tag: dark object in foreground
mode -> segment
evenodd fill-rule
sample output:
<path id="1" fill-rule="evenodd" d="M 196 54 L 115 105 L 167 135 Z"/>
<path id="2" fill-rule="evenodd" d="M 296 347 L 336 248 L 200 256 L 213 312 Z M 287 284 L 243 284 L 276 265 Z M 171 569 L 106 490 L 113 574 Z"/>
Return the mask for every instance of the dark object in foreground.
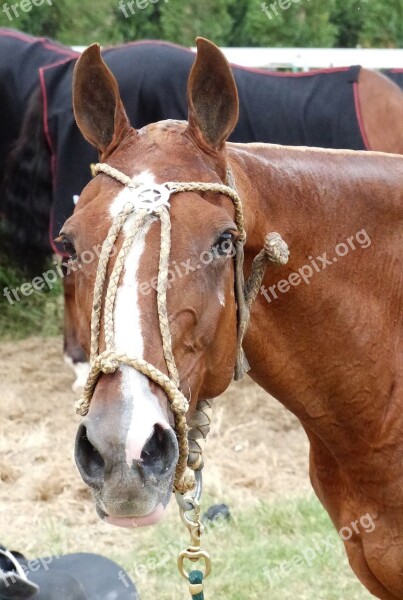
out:
<path id="1" fill-rule="evenodd" d="M 216 524 L 217 522 L 226 521 L 230 520 L 231 516 L 229 507 L 225 504 L 218 504 L 210 507 L 203 515 L 202 520 L 205 525 L 210 524 Z"/>
<path id="2" fill-rule="evenodd" d="M 0 545 L 0 600 L 78 600 L 140 600 L 136 589 L 128 575 L 119 565 L 104 557 L 95 554 L 85 553 L 78 553 L 27 560 L 22 554 L 15 552 L 8 552 Z"/>

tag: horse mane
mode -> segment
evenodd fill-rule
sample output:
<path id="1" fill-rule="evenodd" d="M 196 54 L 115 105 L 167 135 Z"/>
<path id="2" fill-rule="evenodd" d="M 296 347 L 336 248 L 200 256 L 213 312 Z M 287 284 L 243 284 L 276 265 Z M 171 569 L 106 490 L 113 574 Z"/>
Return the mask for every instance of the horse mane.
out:
<path id="1" fill-rule="evenodd" d="M 28 274 L 39 274 L 43 269 L 50 254 L 49 235 L 48 237 L 50 212 L 52 201 L 52 184 L 51 155 L 43 127 L 43 100 L 39 85 L 31 95 L 25 112 L 19 136 L 15 142 L 7 159 L 4 177 L 1 187 L 0 201 L 2 205 L 0 211 L 3 217 L 1 246 L 10 262 Z"/>

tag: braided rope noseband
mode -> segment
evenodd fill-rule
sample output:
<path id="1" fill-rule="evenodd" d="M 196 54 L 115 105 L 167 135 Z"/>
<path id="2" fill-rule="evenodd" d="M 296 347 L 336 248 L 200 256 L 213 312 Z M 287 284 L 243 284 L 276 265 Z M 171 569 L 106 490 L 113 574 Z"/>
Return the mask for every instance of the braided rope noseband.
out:
<path id="1" fill-rule="evenodd" d="M 127 203 L 115 217 L 103 243 L 98 264 L 94 289 L 91 319 L 90 371 L 81 397 L 76 404 L 76 412 L 83 416 L 87 414 L 97 382 L 101 374 L 114 373 L 122 364 L 134 368 L 160 386 L 166 394 L 174 417 L 176 435 L 178 439 L 179 457 L 175 472 L 174 489 L 182 494 L 195 487 L 194 470 L 202 468 L 201 455 L 205 439 L 209 431 L 211 403 L 203 401 L 196 412 L 194 426 L 189 431 L 186 418 L 189 402 L 179 389 L 180 380 L 172 350 L 172 342 L 168 319 L 166 290 L 168 286 L 168 271 L 171 246 L 171 225 L 168 200 L 171 194 L 183 192 L 211 192 L 228 196 L 234 203 L 235 219 L 239 234 L 236 243 L 235 286 L 238 311 L 238 347 L 235 379 L 239 379 L 246 370 L 242 347 L 242 341 L 248 325 L 250 304 L 255 298 L 264 274 L 265 266 L 269 260 L 283 264 L 288 261 L 288 248 L 278 234 L 268 234 L 279 238 L 276 248 L 266 240 L 265 247 L 255 260 L 251 275 L 246 285 L 247 295 L 244 294 L 243 262 L 243 247 L 246 240 L 242 204 L 236 189 L 231 171 L 228 171 L 228 181 L 232 187 L 223 184 L 198 182 L 168 182 L 150 187 L 137 184 L 129 177 L 118 170 L 104 163 L 94 165 L 94 173 L 103 173 L 116 180 L 133 191 L 133 200 Z M 161 230 L 159 267 L 157 283 L 157 306 L 164 358 L 167 366 L 169 377 L 143 359 L 129 357 L 125 354 L 117 354 L 114 345 L 114 309 L 119 282 L 126 258 L 134 240 L 150 216 L 161 219 Z M 130 215 L 134 217 L 126 234 L 108 282 L 104 304 L 103 319 L 105 338 L 105 350 L 99 354 L 102 303 L 109 260 L 118 236 Z"/>

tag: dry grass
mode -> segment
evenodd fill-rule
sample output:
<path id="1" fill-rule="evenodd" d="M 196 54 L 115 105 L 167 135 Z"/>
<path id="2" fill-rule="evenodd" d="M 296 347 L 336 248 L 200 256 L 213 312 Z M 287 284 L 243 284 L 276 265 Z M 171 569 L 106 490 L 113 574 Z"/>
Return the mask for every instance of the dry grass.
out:
<path id="1" fill-rule="evenodd" d="M 0 345 L 0 393 L 3 409 L 0 419 L 1 440 L 0 445 L 0 502 L 7 502 L 11 492 L 13 500 L 12 513 L 17 516 L 28 512 L 35 518 L 37 511 L 42 517 L 47 510 L 49 515 L 65 514 L 66 505 L 77 508 L 77 514 L 71 515 L 76 527 L 87 526 L 88 515 L 92 513 L 92 503 L 75 467 L 73 459 L 74 438 L 79 420 L 73 409 L 74 396 L 71 389 L 73 378 L 69 368 L 64 365 L 61 355 L 61 340 L 57 338 L 30 338 L 16 343 L 7 342 Z M 298 495 L 309 490 L 307 471 L 307 445 L 304 434 L 294 417 L 249 381 L 230 387 L 224 396 L 216 401 L 214 420 L 206 458 L 206 491 L 219 501 L 225 494 L 235 501 L 253 502 L 257 499 L 269 500 L 283 494 L 294 493 Z M 9 527 L 12 540 L 19 541 L 18 533 L 10 522 Z M 94 515 L 90 522 L 99 523 Z"/>
<path id="2" fill-rule="evenodd" d="M 186 587 L 175 570 L 175 553 L 179 550 L 178 539 L 187 541 L 173 502 L 165 522 L 157 527 L 144 530 L 130 531 L 113 528 L 101 522 L 96 515 L 91 498 L 74 465 L 73 454 L 74 439 L 79 419 L 73 411 L 72 374 L 62 361 L 60 338 L 30 338 L 24 341 L 1 343 L 0 348 L 0 392 L 2 411 L 0 417 L 0 514 L 7 516 L 2 521 L 2 544 L 24 552 L 29 557 L 76 551 L 95 551 L 120 561 L 133 576 L 144 600 L 158 596 L 166 600 L 188 597 Z M 260 598 L 267 585 L 262 569 L 269 559 L 279 560 L 306 542 L 307 521 L 315 535 L 323 535 L 324 528 L 331 531 L 328 521 L 311 497 L 307 468 L 307 442 L 304 433 L 293 416 L 249 381 L 232 386 L 216 403 L 213 429 L 209 440 L 206 459 L 204 507 L 217 502 L 228 503 L 235 518 L 228 530 L 209 533 L 205 541 L 214 554 L 217 577 L 211 578 L 210 590 L 215 598 L 247 599 Z M 311 569 L 308 574 L 295 573 L 295 578 L 269 593 L 272 600 L 308 596 L 318 577 L 317 571 Z M 361 598 L 349 573 L 345 579 L 350 599 Z M 232 569 L 239 569 L 239 591 L 234 591 L 229 583 L 233 577 Z M 147 567 L 151 559 L 160 563 L 168 544 L 171 549 L 168 558 L 156 568 Z M 308 518 L 298 503 L 297 497 L 308 497 Z M 329 588 L 327 595 L 319 596 L 325 600 L 340 599 Z M 262 502 L 274 502 L 272 513 L 263 508 Z M 301 577 L 306 580 L 305 596 L 299 582 Z M 316 569 L 331 569 L 319 562 Z M 278 547 L 277 536 L 285 546 Z M 285 514 L 282 507 L 288 507 L 290 512 Z M 161 594 L 161 577 L 165 583 Z M 290 529 L 289 520 L 296 523 Z"/>

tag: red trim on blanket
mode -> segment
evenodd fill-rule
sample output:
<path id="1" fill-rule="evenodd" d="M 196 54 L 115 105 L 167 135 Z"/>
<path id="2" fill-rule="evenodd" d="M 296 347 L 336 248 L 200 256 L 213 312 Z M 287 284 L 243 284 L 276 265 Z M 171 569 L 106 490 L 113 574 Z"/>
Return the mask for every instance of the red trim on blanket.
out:
<path id="1" fill-rule="evenodd" d="M 141 40 L 129 42 L 124 43 L 111 46 L 102 47 L 102 52 L 112 50 L 118 48 L 123 48 L 128 46 L 139 45 L 162 45 L 172 47 L 183 50 L 189 52 L 194 55 L 196 54 L 191 48 L 170 42 L 168 42 L 161 40 L 157 40 L 149 39 L 147 40 Z"/>
<path id="2" fill-rule="evenodd" d="M 67 47 L 61 47 L 50 42 L 47 38 L 30 36 L 30 35 L 15 31 L 0 30 L 0 36 L 11 37 L 15 38 L 28 43 L 40 42 L 43 47 L 65 56 L 78 57 L 79 53 Z"/>
<path id="3" fill-rule="evenodd" d="M 56 46 L 51 43 L 45 38 L 39 38 L 39 39 L 44 47 L 53 51 L 61 54 L 67 56 L 67 55 L 71 57 L 79 57 L 80 53 L 72 49 L 68 48 L 61 48 L 58 46 Z"/>
<path id="4" fill-rule="evenodd" d="M 330 74 L 338 72 L 343 72 L 348 71 L 351 67 L 342 67 L 322 69 L 313 69 L 307 72 L 286 72 L 272 71 L 265 69 L 261 68 L 257 68 L 247 67 L 231 63 L 231 67 L 263 75 L 275 77 L 291 77 L 295 78 L 302 77 L 308 77 L 323 74 Z"/>
<path id="5" fill-rule="evenodd" d="M 25 41 L 30 42 L 33 40 L 39 39 L 29 35 L 21 32 L 10 30 L 0 30 L 0 35 L 2 35 L 8 37 L 12 37 Z"/>
<path id="6" fill-rule="evenodd" d="M 358 82 L 353 82 L 354 99 L 355 109 L 358 123 L 364 144 L 366 150 L 371 150 L 371 149 L 367 135 L 362 117 L 360 102 L 359 93 L 359 86 Z"/>

